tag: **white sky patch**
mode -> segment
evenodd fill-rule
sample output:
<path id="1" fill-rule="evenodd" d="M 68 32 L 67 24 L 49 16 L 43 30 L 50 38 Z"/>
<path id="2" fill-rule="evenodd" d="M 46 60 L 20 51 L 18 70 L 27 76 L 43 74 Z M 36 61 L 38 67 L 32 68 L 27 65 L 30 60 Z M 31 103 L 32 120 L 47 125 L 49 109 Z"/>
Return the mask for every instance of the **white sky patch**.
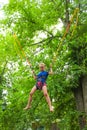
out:
<path id="1" fill-rule="evenodd" d="M 24 63 L 23 61 L 23 66 L 28 66 L 29 64 L 26 60 Z"/>
<path id="2" fill-rule="evenodd" d="M 50 28 L 51 32 L 52 30 L 53 35 L 56 35 L 58 31 L 61 31 L 63 26 L 63 24 L 61 20 L 59 19 L 58 23 L 56 25 L 52 25 Z"/>
<path id="3" fill-rule="evenodd" d="M 0 11 L 0 19 L 4 19 L 5 16 L 3 11 Z"/>
<path id="4" fill-rule="evenodd" d="M 36 36 L 34 36 L 33 40 L 36 42 L 34 43 L 38 43 L 40 40 L 45 39 L 47 38 L 47 34 L 43 32 L 39 31 L 36 33 Z"/>
<path id="5" fill-rule="evenodd" d="M 49 55 L 47 53 L 45 56 L 45 59 L 48 59 L 49 57 Z"/>
<path id="6" fill-rule="evenodd" d="M 2 11 L 3 6 L 9 2 L 8 0 L 0 0 L 0 19 L 4 19 L 5 15 L 3 9 Z"/>
<path id="7" fill-rule="evenodd" d="M 38 37 L 42 39 L 43 37 L 43 39 L 46 38 L 47 38 L 47 37 L 46 33 L 42 32 L 40 34 L 40 31 Z"/>
<path id="8" fill-rule="evenodd" d="M 11 62 L 7 64 L 7 68 L 13 72 L 13 73 L 18 71 L 19 69 L 18 68 L 19 66 L 17 62 L 13 63 L 15 62 Z"/>
<path id="9" fill-rule="evenodd" d="M 47 29 L 50 30 L 54 36 L 59 32 L 57 31 L 61 31 L 63 27 L 63 24 L 61 20 L 59 19 L 57 24 L 53 25 Z M 47 33 L 42 31 L 37 31 L 37 32 L 33 39 L 34 43 L 37 43 L 38 46 L 38 43 L 44 39 L 48 38 L 47 37 Z M 44 48 L 42 51 L 40 48 L 37 48 L 35 53 L 37 53 L 34 55 L 37 55 L 41 53 L 42 52 L 44 52 Z M 46 56 L 46 58 L 47 58 L 47 57 Z"/>
<path id="10" fill-rule="evenodd" d="M 53 24 L 50 28 L 49 26 L 49 29 L 47 29 L 51 31 L 53 35 L 56 35 L 58 31 L 61 31 L 63 26 L 63 24 L 61 20 L 59 19 L 58 23 L 54 25 Z M 37 43 L 43 39 L 46 39 L 47 37 L 47 33 L 39 31 L 36 33 L 36 37 L 35 35 L 33 39 L 35 42 L 36 43 Z"/>
<path id="11" fill-rule="evenodd" d="M 3 28 L 0 28 L 0 34 L 2 34 L 5 38 L 6 34 L 6 30 L 3 30 Z"/>
<path id="12" fill-rule="evenodd" d="M 44 51 L 44 49 L 42 49 L 39 47 L 38 49 L 37 47 L 35 54 L 34 53 L 35 56 L 40 54 L 41 53 L 45 52 Z"/>
<path id="13" fill-rule="evenodd" d="M 3 89 L 2 95 L 3 94 L 4 95 L 8 94 L 8 91 Z"/>
<path id="14" fill-rule="evenodd" d="M 59 21 L 61 22 L 56 25 L 55 26 L 57 30 L 61 31 L 61 30 L 63 26 L 63 25 L 62 21 Z"/>
<path id="15" fill-rule="evenodd" d="M 40 48 L 36 48 L 36 52 L 37 50 L 39 52 L 41 48 L 39 47 Z"/>
<path id="16" fill-rule="evenodd" d="M 0 0 L 0 7 L 3 6 L 3 5 L 8 3 L 10 1 L 8 0 Z"/>

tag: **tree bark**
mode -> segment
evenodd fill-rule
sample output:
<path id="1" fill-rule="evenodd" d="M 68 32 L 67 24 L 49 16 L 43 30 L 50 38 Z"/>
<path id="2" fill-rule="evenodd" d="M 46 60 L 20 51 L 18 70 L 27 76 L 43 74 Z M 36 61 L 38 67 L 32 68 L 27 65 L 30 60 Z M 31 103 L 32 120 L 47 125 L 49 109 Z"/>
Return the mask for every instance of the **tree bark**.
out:
<path id="1" fill-rule="evenodd" d="M 84 110 L 87 115 L 87 75 L 83 77 L 82 80 L 82 84 L 83 92 L 84 104 Z"/>
<path id="2" fill-rule="evenodd" d="M 79 80 L 79 87 L 75 88 L 74 90 L 74 94 L 76 102 L 76 107 L 77 111 L 81 112 L 81 113 L 85 112 L 85 105 L 87 108 L 87 95 L 85 95 L 87 92 L 86 89 L 87 91 L 87 81 L 85 80 L 87 80 L 85 77 L 83 80 L 82 76 Z M 84 118 L 82 114 L 79 116 L 78 122 L 79 120 L 80 130 L 82 130 L 85 126 L 86 124 Z M 86 104 L 84 104 L 84 96 L 86 97 L 85 98 Z M 84 87 L 83 88 L 83 86 L 84 86 Z M 84 92 L 83 93 L 83 91 L 84 91 Z M 86 110 L 87 110 L 87 109 L 86 108 Z"/>
<path id="3" fill-rule="evenodd" d="M 60 130 L 57 126 L 57 124 L 55 123 L 53 123 L 50 130 Z"/>
<path id="4" fill-rule="evenodd" d="M 74 90 L 74 94 L 76 101 L 76 107 L 78 111 L 83 112 L 84 112 L 84 104 L 83 100 L 84 102 L 83 95 L 82 85 L 81 81 L 82 82 L 80 77 L 79 82 L 79 87 L 75 88 Z"/>

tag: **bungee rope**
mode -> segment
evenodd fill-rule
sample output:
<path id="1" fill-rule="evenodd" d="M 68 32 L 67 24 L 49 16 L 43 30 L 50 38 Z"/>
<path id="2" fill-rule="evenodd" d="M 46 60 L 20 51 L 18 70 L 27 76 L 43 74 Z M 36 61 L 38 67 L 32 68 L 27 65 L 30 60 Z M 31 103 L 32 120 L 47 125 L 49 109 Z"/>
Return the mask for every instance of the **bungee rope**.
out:
<path id="1" fill-rule="evenodd" d="M 16 46 L 17 50 L 18 54 L 19 53 L 21 60 L 22 60 L 24 56 L 31 70 L 32 74 L 36 75 L 35 74 L 34 71 L 32 67 L 32 65 L 28 58 L 27 58 L 26 54 L 23 49 L 20 42 L 17 37 L 15 33 L 14 32 L 13 37 L 15 40 L 14 45 Z M 21 54 L 20 52 L 21 49 Z M 19 46 L 19 50 L 18 48 Z"/>
<path id="2" fill-rule="evenodd" d="M 68 33 L 70 29 L 71 25 L 74 20 L 75 15 L 76 17 L 76 22 L 74 26 L 73 31 L 72 31 L 70 39 L 71 39 L 77 26 L 78 22 L 78 18 L 79 8 L 76 8 L 74 11 L 74 12 L 67 26 L 63 36 L 59 44 L 58 45 L 57 50 L 53 58 L 53 62 L 55 62 L 57 58 L 58 53 L 62 45 L 64 40 L 66 37 L 66 36 Z"/>
<path id="3" fill-rule="evenodd" d="M 21 61 L 22 59 L 22 58 L 20 50 L 19 50 L 17 45 L 15 41 L 14 42 L 14 47 L 16 51 L 16 53 L 20 55 Z"/>
<path id="4" fill-rule="evenodd" d="M 66 36 L 68 33 L 70 29 L 72 23 L 73 23 L 75 17 L 76 15 L 76 21 L 72 31 L 70 39 L 71 39 L 77 26 L 78 22 L 78 18 L 79 8 L 76 8 L 74 11 L 74 12 L 67 26 L 63 36 L 59 44 L 58 45 L 57 50 L 54 56 L 53 55 L 53 60 L 51 61 L 55 62 L 57 58 L 58 54 L 59 51 L 62 45 L 64 40 L 66 37 Z M 17 53 L 19 53 L 21 59 L 23 59 L 23 55 L 24 56 L 27 62 L 31 69 L 32 73 L 34 73 L 34 71 L 33 71 L 31 62 L 29 61 L 22 47 L 20 42 L 17 37 L 15 33 L 14 32 L 13 37 L 15 40 L 14 45 L 17 50 L 16 49 Z M 18 48 L 19 46 L 20 50 Z M 21 53 L 20 51 L 21 49 Z"/>

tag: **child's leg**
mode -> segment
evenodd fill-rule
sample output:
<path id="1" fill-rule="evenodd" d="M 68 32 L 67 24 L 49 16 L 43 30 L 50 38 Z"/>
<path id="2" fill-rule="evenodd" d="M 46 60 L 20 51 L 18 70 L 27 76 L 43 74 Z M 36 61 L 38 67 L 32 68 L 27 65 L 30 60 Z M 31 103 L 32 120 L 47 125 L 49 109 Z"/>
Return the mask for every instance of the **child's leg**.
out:
<path id="1" fill-rule="evenodd" d="M 36 90 L 37 90 L 36 86 L 34 86 L 31 91 L 29 97 L 27 105 L 24 109 L 26 110 L 30 108 L 31 107 L 32 97 Z"/>
<path id="2" fill-rule="evenodd" d="M 42 90 L 46 99 L 47 102 L 50 110 L 52 113 L 53 109 L 50 98 L 47 91 L 47 87 L 45 86 L 43 86 Z"/>

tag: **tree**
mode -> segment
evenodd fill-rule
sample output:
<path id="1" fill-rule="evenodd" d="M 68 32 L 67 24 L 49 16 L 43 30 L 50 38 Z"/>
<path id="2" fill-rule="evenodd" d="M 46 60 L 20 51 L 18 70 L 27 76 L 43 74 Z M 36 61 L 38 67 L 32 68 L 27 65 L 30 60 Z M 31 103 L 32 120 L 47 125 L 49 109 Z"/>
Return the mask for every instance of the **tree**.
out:
<path id="1" fill-rule="evenodd" d="M 7 18 L 1 21 L 1 26 L 6 32 L 6 36 L 1 35 L 0 45 L 1 45 L 0 49 L 1 65 L 2 67 L 4 62 L 8 61 L 5 72 L 3 84 L 0 86 L 4 89 L 8 91 L 7 100 L 7 108 L 3 113 L 0 109 L 1 117 L 2 121 L 0 127 L 8 130 L 11 129 L 15 130 L 27 129 L 32 126 L 32 122 L 36 124 L 36 126 L 43 125 L 49 130 L 53 122 L 55 129 L 57 124 L 62 130 L 77 130 L 85 128 L 86 126 L 84 121 L 86 120 L 86 115 L 85 113 L 87 109 L 86 100 L 86 93 L 87 85 L 86 81 L 87 69 L 86 65 L 87 55 L 87 47 L 86 43 L 87 35 L 86 24 L 87 22 L 86 17 L 87 17 L 85 5 L 87 0 L 79 1 L 71 1 L 67 0 L 63 1 L 59 0 L 60 1 L 50 0 L 52 1 L 46 0 L 42 0 L 38 2 L 37 0 L 32 1 L 22 0 L 21 1 L 15 0 L 10 0 L 8 4 L 4 8 Z M 20 47 L 17 46 L 18 42 L 19 42 L 20 42 L 24 51 L 34 67 L 36 74 L 38 71 L 38 65 L 41 60 L 46 63 L 48 70 L 50 62 L 53 62 L 54 75 L 48 79 L 48 89 L 52 100 L 55 107 L 55 113 L 49 113 L 49 112 L 44 99 L 42 93 L 37 92 L 34 97 L 33 105 L 31 110 L 26 112 L 22 110 L 27 101 L 29 91 L 35 83 L 32 77 L 30 69 L 26 64 L 24 55 L 20 60 L 20 54 L 22 54 Z M 61 48 L 56 53 L 58 46 L 59 46 L 64 33 L 67 26 L 69 24 L 70 18 L 76 8 L 79 8 L 80 12 L 79 13 L 79 20 L 78 25 L 75 29 L 72 38 L 71 36 L 75 21 L 71 24 L 70 29 L 64 40 L 63 40 Z M 60 32 L 56 27 L 59 23 L 64 24 Z M 15 33 L 18 41 L 17 43 L 13 37 L 13 33 Z M 56 60 L 53 60 L 53 58 L 56 54 Z"/>

